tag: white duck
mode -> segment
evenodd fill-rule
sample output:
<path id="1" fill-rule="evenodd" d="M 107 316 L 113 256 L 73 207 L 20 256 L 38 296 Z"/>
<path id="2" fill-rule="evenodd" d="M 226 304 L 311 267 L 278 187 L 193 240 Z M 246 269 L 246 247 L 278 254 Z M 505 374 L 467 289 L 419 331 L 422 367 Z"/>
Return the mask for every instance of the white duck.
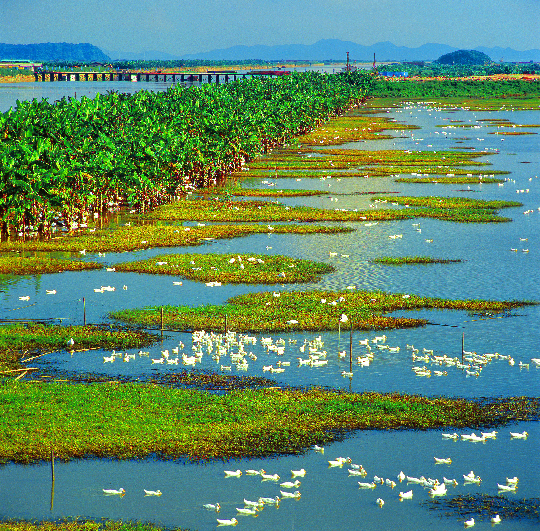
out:
<path id="1" fill-rule="evenodd" d="M 406 492 L 400 492 L 399 495 L 400 500 L 407 499 L 412 499 L 413 495 L 413 492 L 414 491 L 410 490 Z"/>
<path id="2" fill-rule="evenodd" d="M 434 457 L 435 463 L 438 464 L 451 464 L 452 462 L 451 458 L 440 458 Z"/>
<path id="3" fill-rule="evenodd" d="M 237 519 L 233 517 L 232 519 L 217 519 L 218 525 L 219 526 L 234 526 L 238 524 L 238 523 Z"/>
<path id="4" fill-rule="evenodd" d="M 239 477 L 242 475 L 242 471 L 239 469 L 235 470 L 237 471 L 230 471 L 226 470 L 224 471 L 225 475 L 225 477 Z"/>
<path id="5" fill-rule="evenodd" d="M 302 468 L 303 469 L 297 470 L 291 470 L 291 474 L 293 478 L 296 477 L 304 477 L 306 474 L 306 470 Z"/>
<path id="6" fill-rule="evenodd" d="M 366 489 L 372 489 L 376 487 L 376 483 L 372 482 L 368 483 L 364 482 L 358 482 L 359 488 Z"/>
<path id="7" fill-rule="evenodd" d="M 145 496 L 161 496 L 162 494 L 163 493 L 159 490 L 154 491 L 150 490 L 143 489 L 145 493 Z"/>
<path id="8" fill-rule="evenodd" d="M 511 438 L 516 439 L 526 439 L 528 435 L 528 432 L 524 431 L 520 433 L 512 432 L 510 432 L 510 434 Z"/>
<path id="9" fill-rule="evenodd" d="M 280 500 L 279 496 L 275 496 L 274 498 L 264 497 L 260 497 L 258 502 L 262 504 L 279 505 Z"/>
<path id="10" fill-rule="evenodd" d="M 512 484 L 508 485 L 497 484 L 498 488 L 500 492 L 512 492 L 516 491 L 517 487 L 517 482 L 516 484 Z"/>
<path id="11" fill-rule="evenodd" d="M 281 483 L 280 484 L 281 487 L 286 488 L 298 488 L 301 484 L 302 483 L 298 480 L 296 480 L 293 482 L 289 481 Z"/>
<path id="12" fill-rule="evenodd" d="M 491 518 L 491 522 L 492 524 L 496 524 L 501 523 L 501 519 L 499 515 L 497 514 L 492 517 Z"/>
<path id="13" fill-rule="evenodd" d="M 203 507 L 204 508 L 208 510 L 212 510 L 218 512 L 220 511 L 220 504 L 218 503 L 214 503 L 216 504 L 204 504 Z"/>
<path id="14" fill-rule="evenodd" d="M 107 495 L 119 495 L 124 496 L 125 494 L 125 490 L 122 488 L 118 489 L 102 489 L 104 494 Z"/>
<path id="15" fill-rule="evenodd" d="M 270 474 L 262 473 L 261 476 L 263 481 L 278 481 L 280 478 L 281 477 L 277 474 Z"/>
<path id="16" fill-rule="evenodd" d="M 475 523 L 474 518 L 470 518 L 470 519 L 464 522 L 464 527 L 471 527 L 475 525 Z"/>
<path id="17" fill-rule="evenodd" d="M 446 495 L 447 491 L 446 486 L 444 483 L 438 485 L 434 485 L 429 491 L 429 495 L 432 496 L 437 496 Z"/>
<path id="18" fill-rule="evenodd" d="M 298 499 L 301 497 L 301 493 L 297 490 L 298 491 L 292 492 L 284 491 L 280 490 L 283 499 L 284 498 L 293 498 Z"/>
<path id="19" fill-rule="evenodd" d="M 383 508 L 382 507 L 384 504 L 385 503 L 383 499 L 381 498 L 377 498 L 376 502 L 379 506 L 379 507 Z"/>
<path id="20" fill-rule="evenodd" d="M 255 508 L 236 508 L 237 512 L 242 515 L 251 516 L 257 516 L 257 509 Z"/>

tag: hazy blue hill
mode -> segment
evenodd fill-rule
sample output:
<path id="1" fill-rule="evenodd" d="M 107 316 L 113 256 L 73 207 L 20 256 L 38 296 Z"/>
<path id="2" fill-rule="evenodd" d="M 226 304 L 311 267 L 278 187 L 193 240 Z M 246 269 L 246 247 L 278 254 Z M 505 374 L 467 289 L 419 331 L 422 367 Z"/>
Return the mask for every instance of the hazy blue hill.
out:
<path id="1" fill-rule="evenodd" d="M 182 55 L 183 59 L 213 59 L 234 60 L 255 59 L 274 60 L 278 61 L 287 59 L 324 60 L 345 60 L 347 50 L 352 61 L 372 61 L 374 52 L 378 61 L 432 61 L 445 54 L 457 51 L 458 48 L 442 44 L 430 43 L 414 48 L 402 46 L 397 46 L 390 42 L 382 42 L 369 46 L 365 46 L 349 41 L 344 41 L 337 39 L 323 39 L 311 45 L 302 45 L 298 44 L 269 46 L 262 45 L 248 46 L 237 46 L 193 54 Z M 509 48 L 495 48 L 477 47 L 476 50 L 483 52 L 497 61 L 501 58 L 505 61 L 540 61 L 540 50 L 517 51 Z"/>
<path id="2" fill-rule="evenodd" d="M 458 50 L 453 52 L 443 55 L 437 59 L 437 63 L 448 65 L 481 65 L 492 63 L 492 59 L 485 53 L 475 50 Z"/>
<path id="3" fill-rule="evenodd" d="M 94 45 L 87 43 L 71 44 L 73 43 L 48 43 L 26 44 L 10 44 L 0 43 L 0 59 L 21 59 L 37 61 L 53 61 L 57 60 L 70 61 L 93 62 L 105 62 L 110 61 L 110 58 Z"/>

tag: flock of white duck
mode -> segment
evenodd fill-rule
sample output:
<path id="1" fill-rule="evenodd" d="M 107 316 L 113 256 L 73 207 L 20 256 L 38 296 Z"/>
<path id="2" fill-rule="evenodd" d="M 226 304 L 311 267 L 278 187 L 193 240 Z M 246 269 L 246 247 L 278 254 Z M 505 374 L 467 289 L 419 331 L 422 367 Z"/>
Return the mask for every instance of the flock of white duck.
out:
<path id="1" fill-rule="evenodd" d="M 202 363 L 204 354 L 207 354 L 220 372 L 247 372 L 251 363 L 259 362 L 256 366 L 264 372 L 275 374 L 283 373 L 290 367 L 296 353 L 296 367 L 306 366 L 315 368 L 324 367 L 337 362 L 341 376 L 352 378 L 355 371 L 342 369 L 340 363 L 349 359 L 351 353 L 338 348 L 337 356 L 325 350 L 322 336 L 306 339 L 298 345 L 298 339 L 289 339 L 265 337 L 260 338 L 232 331 L 222 334 L 201 330 L 192 332 L 192 343 L 191 352 L 186 352 L 182 342 L 170 349 L 162 350 L 158 357 L 151 356 L 149 351 L 140 350 L 136 353 L 125 353 L 113 351 L 109 356 L 103 356 L 103 363 L 112 363 L 118 359 L 124 362 L 129 362 L 139 357 L 147 357 L 153 366 L 161 366 L 182 365 L 188 367 L 194 367 Z M 495 360 L 507 362 L 510 367 L 515 365 L 521 370 L 528 370 L 532 367 L 540 368 L 540 358 L 532 358 L 526 362 L 522 361 L 516 362 L 512 356 L 495 353 L 479 354 L 473 351 L 463 351 L 463 356 L 436 355 L 433 349 L 424 348 L 420 349 L 411 344 L 406 344 L 404 351 L 409 352 L 413 363 L 412 368 L 416 376 L 425 378 L 447 376 L 449 370 L 459 370 L 468 377 L 478 377 L 486 366 Z M 386 343 L 387 336 L 383 334 L 371 338 L 367 337 L 358 341 L 360 351 L 351 358 L 358 368 L 369 367 L 375 359 L 376 354 L 398 354 L 403 350 L 398 346 L 391 346 Z M 290 354 L 294 348 L 293 357 L 288 360 L 282 359 L 285 354 Z M 347 323 L 347 317 L 343 313 L 341 323 Z M 256 350 L 257 342 L 261 347 Z"/>

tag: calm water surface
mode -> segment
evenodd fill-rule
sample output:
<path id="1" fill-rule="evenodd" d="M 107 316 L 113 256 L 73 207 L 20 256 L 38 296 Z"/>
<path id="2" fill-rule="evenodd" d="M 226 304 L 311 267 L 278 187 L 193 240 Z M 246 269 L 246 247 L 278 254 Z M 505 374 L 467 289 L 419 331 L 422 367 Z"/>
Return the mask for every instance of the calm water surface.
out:
<path id="1" fill-rule="evenodd" d="M 539 111 L 497 112 L 446 111 L 427 106 L 405 106 L 390 113 L 390 117 L 421 126 L 404 138 L 348 144 L 353 149 L 381 149 L 440 150 L 467 146 L 490 152 L 486 169 L 511 171 L 504 185 L 414 185 L 395 183 L 392 178 L 362 179 L 259 179 L 245 185 L 328 190 L 338 202 L 322 197 L 284 200 L 291 205 L 299 203 L 328 208 L 381 208 L 360 192 L 377 190 L 412 195 L 442 195 L 489 199 L 520 200 L 524 206 L 501 211 L 512 223 L 464 225 L 428 219 L 374 224 L 354 223 L 355 232 L 342 235 L 259 235 L 233 240 L 209 242 L 197 249 L 159 249 L 84 257 L 107 265 L 175 252 L 222 252 L 285 254 L 332 263 L 337 271 L 318 282 L 300 286 L 224 286 L 213 288 L 183 279 L 101 271 L 0 278 L 0 318 L 58 318 L 65 324 L 82 323 L 82 297 L 86 299 L 88 322 L 107 322 L 110 310 L 150 305 L 220 303 L 235 295 L 256 290 L 343 289 L 349 287 L 453 298 L 521 299 L 540 300 L 539 281 L 540 229 L 539 135 L 509 136 L 488 134 L 497 130 L 481 120 L 504 117 L 518 124 L 540 124 Z M 53 509 L 48 465 L 0 467 L 0 517 L 42 519 L 80 516 L 132 519 L 205 530 L 216 527 L 216 515 L 201 508 L 203 503 L 220 502 L 222 518 L 232 518 L 245 499 L 279 495 L 279 485 L 248 476 L 224 479 L 223 469 L 265 469 L 288 481 L 291 469 L 305 468 L 300 501 L 284 500 L 278 509 L 267 506 L 257 518 L 239 517 L 239 527 L 247 529 L 462 529 L 464 519 L 427 510 L 428 492 L 420 486 L 378 487 L 374 490 L 358 490 L 357 479 L 348 477 L 346 468 L 328 468 L 328 459 L 347 455 L 367 469 L 369 481 L 374 475 L 395 479 L 401 469 L 409 476 L 455 477 L 460 484 L 448 492 L 497 494 L 497 484 L 516 474 L 520 479 L 518 494 L 505 495 L 512 498 L 540 497 L 538 442 L 540 435 L 538 423 L 522 423 L 500 429 L 497 439 L 478 444 L 442 440 L 441 432 L 362 432 L 327 447 L 324 455 L 311 451 L 302 456 L 199 465 L 182 462 L 87 460 L 57 464 Z M 248 371 L 237 374 L 265 375 L 284 385 L 324 385 L 356 391 L 372 390 L 469 397 L 539 395 L 540 369 L 520 365 L 540 356 L 538 329 L 540 306 L 527 306 L 502 316 L 482 317 L 461 312 L 423 311 L 413 313 L 431 321 L 425 328 L 387 332 L 387 344 L 401 349 L 396 355 L 373 347 L 374 359 L 370 367 L 359 367 L 355 359 L 366 352 L 358 341 L 376 333 L 353 333 L 353 378 L 344 378 L 340 372 L 349 369 L 350 332 L 321 333 L 329 364 L 318 368 L 297 365 L 301 344 L 319 334 L 273 334 L 287 343 L 283 356 L 268 353 L 259 342 L 248 347 L 258 359 L 249 361 Z M 190 334 L 168 333 L 165 338 L 128 362 L 104 363 L 105 351 L 53 354 L 41 362 L 43 368 L 55 367 L 67 373 L 79 372 L 143 378 L 178 371 L 182 366 L 157 366 L 150 361 L 183 342 L 189 355 L 192 344 Z M 434 355 L 460 356 L 463 333 L 467 350 L 513 357 L 514 366 L 505 359 L 493 359 L 476 378 L 456 369 L 413 360 L 407 345 L 434 350 Z M 369 259 L 384 255 L 423 255 L 464 260 L 450 265 L 391 267 L 372 264 Z M 218 369 L 231 363 L 226 356 L 217 363 L 205 349 L 199 369 Z M 417 377 L 410 367 L 423 364 L 447 374 L 427 378 Z M 464 486 L 462 476 L 472 469 L 484 479 L 480 486 Z M 504 529 L 537 529 L 538 522 L 504 521 Z M 124 487 L 128 493 L 122 498 L 103 496 L 102 488 Z M 414 488 L 413 500 L 398 502 L 398 492 Z M 509 431 L 529 431 L 527 440 L 511 440 Z M 262 367 L 280 363 L 286 372 L 273 375 Z M 163 497 L 145 497 L 142 489 L 161 489 Z M 433 457 L 452 457 L 452 465 L 435 465 Z M 115 285 L 115 292 L 94 293 L 95 287 Z M 444 127 L 457 124 L 450 120 L 475 125 L 472 129 Z M 382 510 L 374 502 L 379 496 L 386 501 Z M 488 528 L 490 522 L 477 522 L 476 528 Z M 46 289 L 57 289 L 57 295 L 46 295 Z M 182 280 L 182 286 L 173 286 L 173 280 Z M 18 299 L 29 294 L 29 303 Z M 400 240 L 388 238 L 402 233 Z"/>

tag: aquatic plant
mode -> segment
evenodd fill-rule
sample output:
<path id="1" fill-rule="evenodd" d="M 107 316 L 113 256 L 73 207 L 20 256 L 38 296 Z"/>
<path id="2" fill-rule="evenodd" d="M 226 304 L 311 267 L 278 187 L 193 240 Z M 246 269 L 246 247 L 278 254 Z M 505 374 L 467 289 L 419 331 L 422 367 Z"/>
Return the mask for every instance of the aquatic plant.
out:
<path id="1" fill-rule="evenodd" d="M 522 301 L 452 300 L 419 296 L 411 294 L 395 294 L 379 291 L 364 291 L 352 289 L 344 291 L 267 292 L 249 293 L 231 298 L 224 305 L 206 305 L 197 307 L 179 306 L 163 306 L 163 326 L 177 330 L 211 330 L 223 332 L 226 321 L 229 328 L 238 331 L 281 331 L 304 330 L 318 331 L 338 329 L 340 317 L 344 312 L 349 318 L 349 323 L 354 329 L 371 330 L 418 327 L 428 323 L 425 319 L 387 316 L 388 312 L 411 309 L 450 309 L 474 312 L 502 312 L 525 305 L 535 303 Z M 111 317 L 124 322 L 149 327 L 155 327 L 161 324 L 161 308 L 156 306 L 139 309 L 123 309 L 112 313 Z"/>
<path id="2" fill-rule="evenodd" d="M 146 260 L 120 263 L 114 266 L 117 271 L 125 271 L 143 273 L 174 275 L 204 282 L 218 281 L 224 283 L 245 283 L 268 284 L 307 282 L 313 282 L 319 279 L 321 275 L 335 271 L 333 267 L 327 264 L 277 255 L 255 254 L 232 254 L 172 254 L 154 257 Z"/>

